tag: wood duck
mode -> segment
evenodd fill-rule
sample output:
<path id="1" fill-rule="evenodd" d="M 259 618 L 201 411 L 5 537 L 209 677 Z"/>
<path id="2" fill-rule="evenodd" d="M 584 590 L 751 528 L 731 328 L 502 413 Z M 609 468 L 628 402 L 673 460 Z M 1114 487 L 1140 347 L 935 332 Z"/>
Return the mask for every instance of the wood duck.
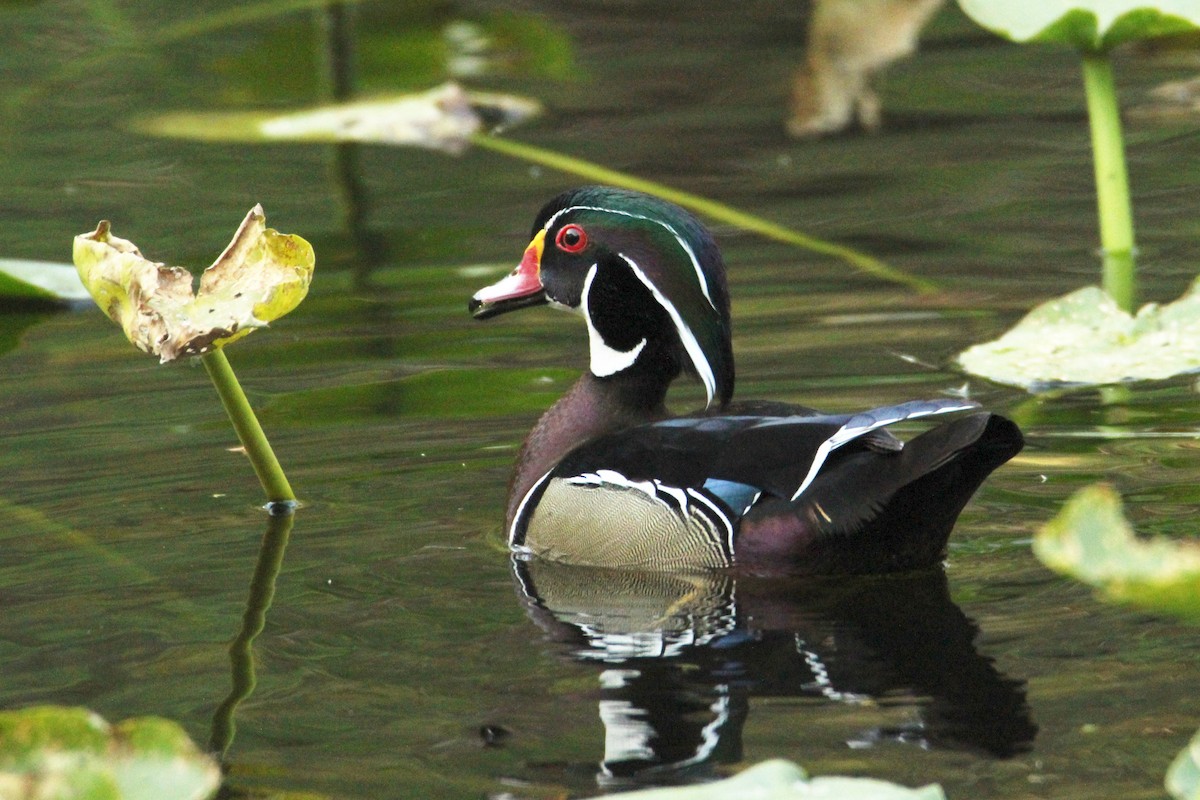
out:
<path id="1" fill-rule="evenodd" d="M 903 442 L 884 428 L 905 420 L 978 408 L 975 402 L 953 399 L 914 401 L 853 414 L 826 415 L 807 408 L 772 402 L 731 403 L 734 386 L 729 300 L 724 263 L 712 236 L 693 215 L 670 203 L 638 192 L 595 186 L 571 190 L 550 201 L 538 214 L 523 259 L 513 272 L 472 296 L 468 310 L 478 319 L 545 303 L 581 313 L 588 331 L 590 366 L 577 383 L 540 418 L 521 448 L 510 487 L 506 520 L 509 545 L 517 553 L 577 564 L 655 570 L 739 569 L 823 573 L 898 571 L 926 567 L 938 563 L 958 514 L 987 475 L 1022 449 L 1022 436 L 1013 422 L 985 411 L 964 415 Z M 664 404 L 669 385 L 684 371 L 700 379 L 709 401 L 705 411 L 671 417 Z"/>

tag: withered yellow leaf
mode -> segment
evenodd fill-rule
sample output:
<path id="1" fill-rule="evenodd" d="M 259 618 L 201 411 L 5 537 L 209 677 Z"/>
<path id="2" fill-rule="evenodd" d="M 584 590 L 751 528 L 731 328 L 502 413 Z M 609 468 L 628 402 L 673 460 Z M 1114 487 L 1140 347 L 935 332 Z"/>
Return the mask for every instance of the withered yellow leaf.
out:
<path id="1" fill-rule="evenodd" d="M 147 260 L 132 242 L 112 235 L 108 221 L 101 221 L 95 231 L 74 237 L 74 263 L 85 286 L 99 307 L 122 328 L 131 342 L 143 351 L 159 356 L 163 364 L 185 355 L 197 355 L 221 347 L 278 318 L 295 308 L 306 296 L 316 263 L 312 246 L 300 236 L 283 234 L 266 227 L 262 206 L 256 205 L 247 215 L 228 246 L 201 277 L 197 292 L 190 271 Z"/>

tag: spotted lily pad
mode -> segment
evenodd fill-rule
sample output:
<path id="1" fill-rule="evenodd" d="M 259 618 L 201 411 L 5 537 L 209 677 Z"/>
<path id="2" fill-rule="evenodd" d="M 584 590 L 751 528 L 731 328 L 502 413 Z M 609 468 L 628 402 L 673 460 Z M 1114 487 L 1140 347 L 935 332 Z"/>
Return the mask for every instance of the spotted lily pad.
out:
<path id="1" fill-rule="evenodd" d="M 1166 775 L 1165 784 L 1168 793 L 1176 800 L 1197 800 L 1200 796 L 1200 731 L 1191 740 L 1186 748 L 1181 751 L 1173 762 Z"/>
<path id="2" fill-rule="evenodd" d="M 961 9 L 983 27 L 1016 42 L 1036 41 L 1066 43 L 1086 52 L 1105 51 L 1121 43 L 1192 30 L 1200 26 L 1200 3 L 1191 0 L 958 0 Z"/>
<path id="3" fill-rule="evenodd" d="M 109 222 L 103 220 L 94 232 L 75 237 L 74 260 L 81 279 L 98 306 L 124 330 L 130 341 L 145 352 L 156 354 L 164 364 L 183 355 L 198 355 L 240 338 L 291 311 L 305 298 L 316 262 L 311 245 L 299 236 L 282 234 L 266 227 L 262 207 L 256 205 L 248 214 L 229 245 L 201 277 L 199 290 L 195 292 L 193 276 L 185 269 L 148 261 L 132 242 L 111 235 Z"/>
<path id="4" fill-rule="evenodd" d="M 940 786 L 933 784 L 913 789 L 882 781 L 864 778 L 832 777 L 809 778 L 802 768 L 785 760 L 776 759 L 763 762 L 725 780 L 699 785 L 650 789 L 606 796 L 597 800 L 718 800 L 819 800 L 823 798 L 842 800 L 945 800 L 945 795 Z"/>
<path id="5" fill-rule="evenodd" d="M 1101 484 L 1083 489 L 1070 499 L 1059 514 L 1039 531 L 1034 540 L 1034 552 L 1047 566 L 1096 587 L 1113 599 L 1200 620 L 1200 543 L 1174 541 L 1165 539 L 1145 540 L 1137 538 L 1122 513 L 1119 495 L 1109 486 Z"/>
<path id="6" fill-rule="evenodd" d="M 10 800 L 201 800 L 210 797 L 221 784 L 220 766 L 209 756 L 201 752 L 177 723 L 148 716 L 110 725 L 88 709 L 53 706 L 42 706 L 0 713 L 0 797 Z"/>
<path id="7" fill-rule="evenodd" d="M 1032 309 L 1016 326 L 996 340 L 971 347 L 958 356 L 957 361 L 967 371 L 1001 383 L 1022 387 L 1035 392 L 1069 385 L 1098 385 L 1143 380 L 1155 380 L 1200 370 L 1200 279 L 1179 299 L 1169 305 L 1146 304 L 1133 316 L 1119 308 L 1109 295 L 1097 287 L 1086 287 Z"/>
<path id="8" fill-rule="evenodd" d="M 142 119 L 135 126 L 139 131 L 156 135 L 213 141 L 268 142 L 272 141 L 361 142 L 428 148 L 458 154 L 467 147 L 472 136 L 483 128 L 483 114 L 508 127 L 540 112 L 540 106 L 536 101 L 513 95 L 467 91 L 455 83 L 448 83 L 422 93 L 399 95 L 387 98 L 332 105 L 281 114 L 277 112 L 171 113 Z"/>

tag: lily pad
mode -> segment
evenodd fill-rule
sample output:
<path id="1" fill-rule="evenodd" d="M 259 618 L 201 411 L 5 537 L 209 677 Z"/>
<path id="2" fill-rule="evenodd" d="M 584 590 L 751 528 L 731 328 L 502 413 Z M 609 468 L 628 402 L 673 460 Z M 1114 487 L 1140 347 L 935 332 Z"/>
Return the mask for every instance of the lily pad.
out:
<path id="1" fill-rule="evenodd" d="M 1169 794 L 1176 800 L 1197 800 L 1200 796 L 1200 732 L 1196 733 L 1186 747 L 1178 754 L 1168 771 L 1165 780 L 1165 786 Z"/>
<path id="2" fill-rule="evenodd" d="M 701 785 L 652 789 L 605 796 L 597 800 L 728 800 L 843 800 L 945 800 L 944 791 L 936 784 L 913 789 L 882 781 L 864 778 L 826 777 L 809 778 L 802 768 L 785 760 L 775 759 L 760 763 L 728 779 Z"/>
<path id="3" fill-rule="evenodd" d="M 1086 287 L 1033 308 L 1016 326 L 996 340 L 971 347 L 957 357 L 958 364 L 968 372 L 1035 392 L 1072 385 L 1098 385 L 1144 380 L 1156 380 L 1200 370 L 1200 279 L 1179 299 L 1169 305 L 1146 304 L 1133 316 L 1118 307 L 1109 295 L 1097 287 Z"/>
<path id="4" fill-rule="evenodd" d="M 109 222 L 103 220 L 94 232 L 75 237 L 74 260 L 80 277 L 98 306 L 123 329 L 132 343 L 143 351 L 160 356 L 162 364 L 184 355 L 198 355 L 236 340 L 293 310 L 306 296 L 316 261 L 311 245 L 299 236 L 281 234 L 265 226 L 265 214 L 258 204 L 247 215 L 230 244 L 202 276 L 196 292 L 192 274 L 185 269 L 148 261 L 132 242 L 111 235 Z"/>
<path id="5" fill-rule="evenodd" d="M 1200 4 L 1193 0 L 1028 0 L 958 0 L 963 11 L 983 27 L 1016 42 L 1035 41 L 1065 43 L 1087 52 L 1105 51 L 1123 43 L 1193 30 L 1200 26 Z"/>
<path id="6" fill-rule="evenodd" d="M 534 100 L 513 95 L 467 91 L 455 83 L 448 83 L 422 93 L 399 95 L 387 98 L 324 106 L 303 111 L 281 114 L 274 112 L 174 113 L 141 119 L 134 127 L 141 132 L 155 135 L 210 141 L 275 142 L 359 142 L 421 147 L 460 154 L 484 125 L 481 113 L 507 127 L 540 113 L 540 105 Z"/>
<path id="7" fill-rule="evenodd" d="M 44 706 L 0 713 L 0 796 L 8 800 L 202 800 L 212 795 L 221 783 L 219 764 L 201 751 L 175 722 L 153 717 L 130 719 L 113 726 L 85 708 Z"/>
<path id="8" fill-rule="evenodd" d="M 1200 543 L 1138 539 L 1123 514 L 1118 493 L 1109 485 L 1099 484 L 1081 490 L 1069 500 L 1060 513 L 1042 528 L 1035 537 L 1033 549 L 1038 558 L 1049 567 L 1096 587 L 1113 599 L 1200 620 Z"/>
<path id="9" fill-rule="evenodd" d="M 0 298 L 57 303 L 71 303 L 90 300 L 90 295 L 82 284 L 75 268 L 69 265 L 35 260 L 0 259 Z"/>

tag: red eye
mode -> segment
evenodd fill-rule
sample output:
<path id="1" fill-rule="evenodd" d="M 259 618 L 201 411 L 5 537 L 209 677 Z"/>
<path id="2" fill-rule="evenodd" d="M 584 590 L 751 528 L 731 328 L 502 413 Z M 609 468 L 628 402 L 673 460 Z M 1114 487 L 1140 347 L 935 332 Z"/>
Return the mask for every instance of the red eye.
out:
<path id="1" fill-rule="evenodd" d="M 556 236 L 555 241 L 556 245 L 562 250 L 568 253 L 577 253 L 581 251 L 586 247 L 588 242 L 587 235 L 581 227 L 572 223 L 563 227 Z"/>

